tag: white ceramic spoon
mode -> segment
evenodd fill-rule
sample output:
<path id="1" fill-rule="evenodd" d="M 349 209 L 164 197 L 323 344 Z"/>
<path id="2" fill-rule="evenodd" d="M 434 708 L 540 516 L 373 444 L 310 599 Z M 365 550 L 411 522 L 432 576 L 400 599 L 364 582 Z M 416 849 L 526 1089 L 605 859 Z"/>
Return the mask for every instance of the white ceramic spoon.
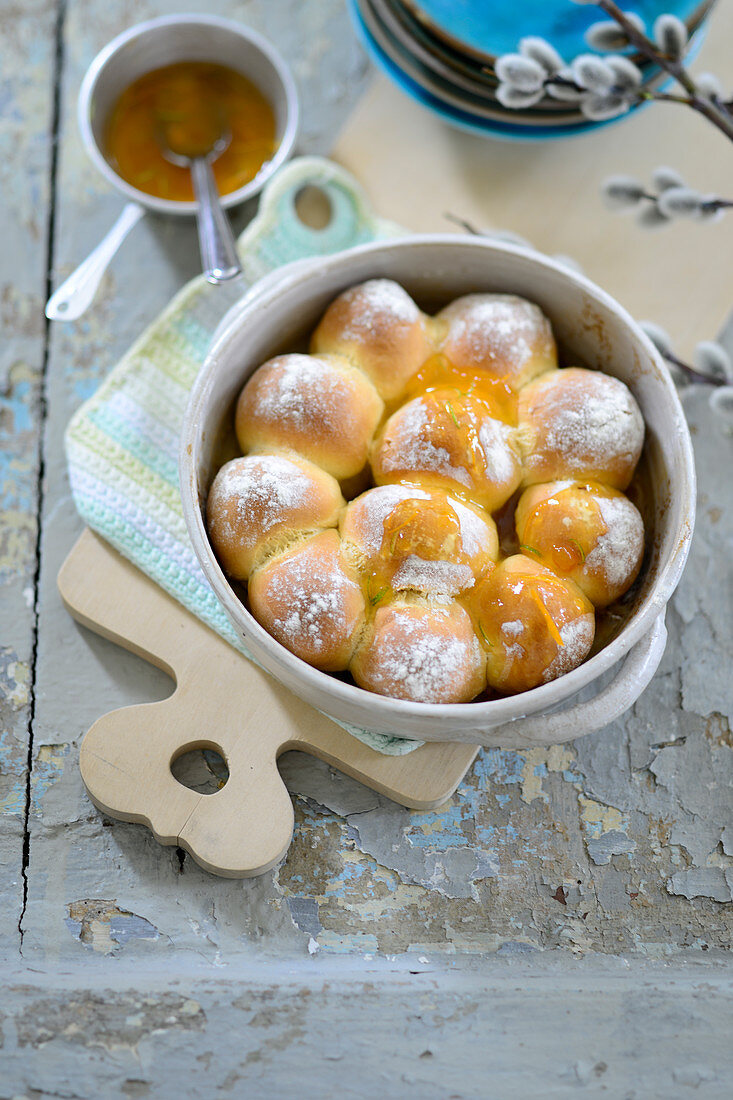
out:
<path id="1" fill-rule="evenodd" d="M 54 293 L 46 305 L 45 314 L 48 319 L 73 321 L 79 318 L 86 310 L 94 298 L 101 280 L 111 260 L 128 234 L 147 211 L 135 201 L 126 204 L 117 220 L 100 243 L 85 260 L 64 282 Z"/>

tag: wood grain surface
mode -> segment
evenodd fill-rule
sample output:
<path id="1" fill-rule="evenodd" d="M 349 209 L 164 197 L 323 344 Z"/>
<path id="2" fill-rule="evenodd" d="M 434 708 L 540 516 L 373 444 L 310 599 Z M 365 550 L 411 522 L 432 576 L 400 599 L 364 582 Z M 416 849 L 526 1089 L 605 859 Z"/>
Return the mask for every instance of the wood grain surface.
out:
<path id="1" fill-rule="evenodd" d="M 62 439 L 67 419 L 182 284 L 195 273 L 198 261 L 194 226 L 152 217 L 137 227 L 114 262 L 93 310 L 78 323 L 43 327 L 43 298 L 94 246 L 119 212 L 120 201 L 83 156 L 74 104 L 83 73 L 96 52 L 119 30 L 151 15 L 201 8 L 200 0 L 26 0 L 0 0 L 2 73 L 2 381 L 0 423 L 4 459 L 0 623 L 3 664 L 0 761 L 0 1096 L 104 1098 L 265 1095 L 460 1098 L 551 1096 L 728 1097 L 733 1075 L 725 1025 L 730 1017 L 733 835 L 731 819 L 733 621 L 730 616 L 733 438 L 709 410 L 704 389 L 685 398 L 699 467 L 698 522 L 686 575 L 667 616 L 670 640 L 662 669 L 631 714 L 619 723 L 563 749 L 481 753 L 453 797 L 436 810 L 414 814 L 301 752 L 280 758 L 296 821 L 288 859 L 257 879 L 215 879 L 176 847 L 161 848 L 147 830 L 100 815 L 84 791 L 78 766 L 81 737 L 98 716 L 125 705 L 160 701 L 172 691 L 168 675 L 70 620 L 56 589 L 56 574 L 81 532 L 67 484 Z M 565 196 L 562 219 L 545 212 L 544 182 L 555 159 L 570 180 L 574 155 L 596 137 L 534 149 L 475 143 L 435 124 L 394 93 L 389 110 L 411 118 L 409 139 L 386 167 L 380 151 L 392 119 L 360 136 L 365 183 L 373 191 L 370 160 L 397 186 L 384 216 L 420 209 L 436 163 L 452 157 L 453 210 L 471 177 L 472 215 L 522 232 L 513 188 L 528 185 L 547 223 L 534 244 L 571 254 L 587 236 L 597 257 L 624 248 L 649 285 L 651 315 L 666 301 L 674 333 L 707 336 L 722 317 L 706 320 L 709 263 L 728 294 L 729 223 L 647 236 L 597 203 L 587 221 L 574 223 L 572 206 L 595 195 L 606 166 Z M 340 0 L 208 0 L 206 10 L 243 20 L 273 39 L 293 67 L 305 109 L 300 152 L 326 152 L 366 87 L 369 69 Z M 645 148 L 647 119 L 672 128 L 662 157 L 700 187 L 728 187 L 730 168 L 711 178 L 709 134 L 684 139 L 677 107 L 664 105 L 603 132 L 618 145 L 612 170 L 654 166 L 660 156 Z M 489 168 L 493 157 L 517 161 L 518 173 L 491 192 Z M 698 66 L 714 68 L 708 40 Z M 425 165 L 432 167 L 414 182 L 409 164 Z M 237 213 L 238 230 L 252 215 L 250 207 Z M 717 18 L 728 18 L 731 0 L 722 0 Z M 613 288 L 637 313 L 622 284 Z M 729 81 L 727 54 L 719 75 Z"/>

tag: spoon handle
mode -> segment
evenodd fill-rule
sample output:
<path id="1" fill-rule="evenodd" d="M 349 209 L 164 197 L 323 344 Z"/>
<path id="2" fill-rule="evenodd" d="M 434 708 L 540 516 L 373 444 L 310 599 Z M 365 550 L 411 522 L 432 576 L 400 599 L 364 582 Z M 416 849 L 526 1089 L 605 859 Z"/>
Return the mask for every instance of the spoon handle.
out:
<path id="1" fill-rule="evenodd" d="M 136 203 L 127 203 L 117 220 L 99 244 L 79 267 L 64 282 L 54 293 L 46 305 L 45 313 L 48 320 L 76 320 L 84 313 L 93 300 L 101 280 L 112 258 L 127 235 L 145 213 L 144 208 Z"/>
<path id="2" fill-rule="evenodd" d="M 204 157 L 198 157 L 191 160 L 192 181 L 198 205 L 197 223 L 202 262 L 206 279 L 212 283 L 221 283 L 242 274 L 230 223 L 221 205 L 210 161 Z"/>

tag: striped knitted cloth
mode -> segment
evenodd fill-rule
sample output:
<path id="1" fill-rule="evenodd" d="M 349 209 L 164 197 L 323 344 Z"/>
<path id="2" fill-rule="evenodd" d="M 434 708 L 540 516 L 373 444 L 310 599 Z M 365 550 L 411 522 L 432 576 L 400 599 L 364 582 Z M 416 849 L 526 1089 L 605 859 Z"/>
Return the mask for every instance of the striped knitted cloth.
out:
<path id="1" fill-rule="evenodd" d="M 252 660 L 222 609 L 198 566 L 183 520 L 177 465 L 179 433 L 190 390 L 216 329 L 227 309 L 242 295 L 242 285 L 211 286 L 200 276 L 187 285 L 131 348 L 94 395 L 74 415 L 65 434 L 72 495 L 84 522 L 190 611 Z M 316 255 L 324 255 L 400 231 L 394 225 L 374 218 L 356 181 L 336 165 L 319 158 L 298 158 L 280 171 L 263 194 L 258 215 L 238 241 L 246 281 L 251 284 L 283 264 Z M 325 190 L 331 203 L 331 221 L 324 230 L 309 229 L 295 215 L 294 196 L 308 183 Z M 419 743 L 362 730 L 342 723 L 351 734 L 383 753 L 398 755 L 412 750 Z"/>

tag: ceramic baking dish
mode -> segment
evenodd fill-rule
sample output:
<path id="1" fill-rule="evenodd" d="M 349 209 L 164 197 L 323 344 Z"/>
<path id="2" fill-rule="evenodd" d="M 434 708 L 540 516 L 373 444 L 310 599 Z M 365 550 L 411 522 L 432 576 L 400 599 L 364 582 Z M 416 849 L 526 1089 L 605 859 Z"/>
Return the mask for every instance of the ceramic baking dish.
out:
<path id="1" fill-rule="evenodd" d="M 475 238 L 431 234 L 380 242 L 283 268 L 244 297 L 222 321 L 192 392 L 182 431 L 180 470 L 184 515 L 194 551 L 216 595 L 253 656 L 280 682 L 316 708 L 341 721 L 378 732 L 425 740 L 456 740 L 508 748 L 564 742 L 602 727 L 631 707 L 659 666 L 666 640 L 665 607 L 679 580 L 688 552 L 694 523 L 695 477 L 690 436 L 673 383 L 659 354 L 630 316 L 605 292 L 580 275 L 534 251 Z M 244 382 L 261 363 L 282 351 L 302 348 L 327 305 L 344 289 L 374 276 L 399 281 L 428 313 L 465 293 L 483 291 L 515 293 L 536 302 L 550 318 L 564 359 L 617 376 L 631 388 L 647 422 L 644 460 L 651 489 L 645 565 L 627 621 L 611 642 L 575 670 L 549 683 L 513 697 L 463 704 L 420 704 L 376 695 L 314 668 L 292 655 L 257 623 L 231 587 L 209 544 L 203 514 L 208 490 L 221 458 L 221 440 L 230 425 L 233 405 Z"/>

